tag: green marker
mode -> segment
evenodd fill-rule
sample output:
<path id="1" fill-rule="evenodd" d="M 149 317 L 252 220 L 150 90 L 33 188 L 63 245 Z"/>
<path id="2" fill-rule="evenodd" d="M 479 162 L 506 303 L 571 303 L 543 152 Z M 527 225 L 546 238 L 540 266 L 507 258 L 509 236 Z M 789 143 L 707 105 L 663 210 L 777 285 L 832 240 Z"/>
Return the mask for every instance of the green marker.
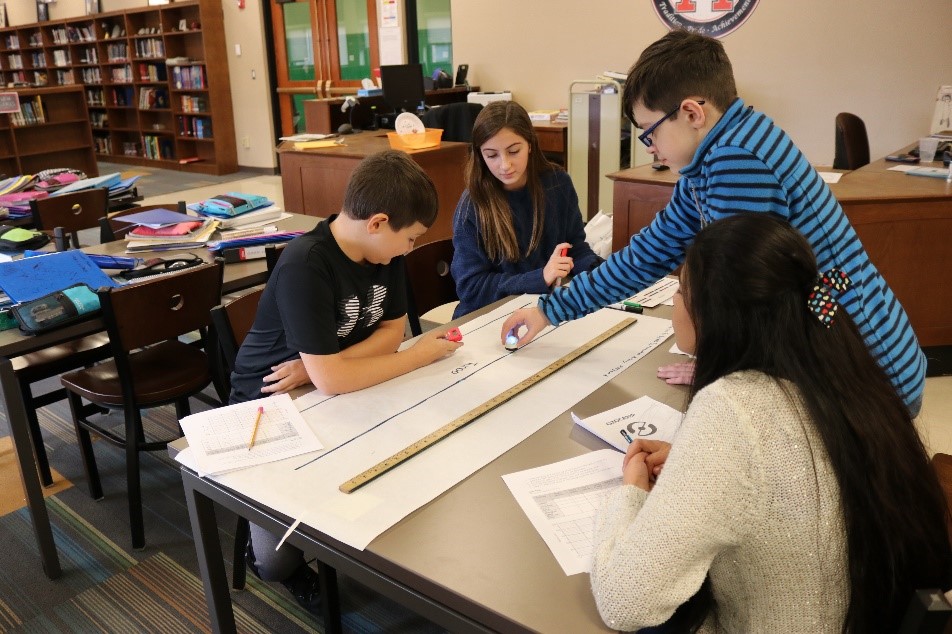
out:
<path id="1" fill-rule="evenodd" d="M 630 312 L 634 312 L 640 314 L 643 312 L 643 308 L 641 304 L 625 300 L 626 301 L 622 301 L 622 305 L 624 306 L 626 311 Z"/>

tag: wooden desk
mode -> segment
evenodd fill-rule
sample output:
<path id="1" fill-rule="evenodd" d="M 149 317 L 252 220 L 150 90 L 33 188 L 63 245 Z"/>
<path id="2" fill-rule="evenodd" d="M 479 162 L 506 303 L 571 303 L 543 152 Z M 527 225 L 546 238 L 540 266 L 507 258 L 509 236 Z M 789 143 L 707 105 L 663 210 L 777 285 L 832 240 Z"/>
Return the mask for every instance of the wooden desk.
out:
<path id="1" fill-rule="evenodd" d="M 839 182 L 830 186 L 874 264 L 880 271 L 906 311 L 921 346 L 952 345 L 952 275 L 952 186 L 942 179 L 910 176 L 887 169 L 897 164 L 880 159 L 862 168 L 844 174 Z M 657 172 L 646 165 L 608 175 L 614 182 L 613 250 L 617 250 L 628 243 L 630 237 L 649 224 L 668 201 L 679 174 L 668 171 Z"/>
<path id="2" fill-rule="evenodd" d="M 391 111 L 382 96 L 358 97 L 358 103 L 354 108 L 352 118 L 350 112 L 342 112 L 341 107 L 344 103 L 346 97 L 338 97 L 304 100 L 305 131 L 309 133 L 336 133 L 340 125 L 350 122 L 356 129 L 369 129 L 373 124 L 373 112 L 386 113 Z M 462 86 L 457 87 L 425 91 L 425 103 L 429 106 L 460 102 L 466 102 L 469 92 L 479 90 L 479 86 L 469 87 Z"/>
<path id="3" fill-rule="evenodd" d="M 538 138 L 540 147 L 542 151 L 553 158 L 562 166 L 566 166 L 567 133 L 568 127 L 568 123 L 545 122 L 533 121 L 532 125 Z"/>
<path id="4" fill-rule="evenodd" d="M 587 574 L 567 576 L 507 489 L 500 476 L 564 459 L 606 446 L 594 436 L 575 426 L 567 410 L 521 443 L 381 534 L 363 552 L 345 545 L 302 523 L 288 538 L 291 543 L 352 578 L 454 632 L 609 632 L 596 611 Z M 217 503 L 281 535 L 294 520 L 259 504 L 214 481 L 198 477 L 193 471 L 183 466 L 182 475 L 205 592 L 214 632 L 234 632 L 235 626 L 214 508 Z M 655 378 L 656 367 L 684 358 L 669 354 L 667 341 L 572 408 L 579 416 L 589 416 L 646 395 L 683 410 L 688 390 L 683 386 L 671 386 Z M 660 307 L 647 312 L 668 318 L 671 308 Z M 171 454 L 186 445 L 182 439 L 169 448 Z M 492 310 L 495 304 L 473 315 Z M 454 321 L 461 324 L 473 316 Z"/>
<path id="5" fill-rule="evenodd" d="M 28 335 L 16 329 L 0 331 L 0 386 L 16 459 L 25 494 L 43 569 L 48 578 L 55 579 L 61 575 L 61 569 L 35 463 L 26 414 L 26 407 L 10 359 L 102 331 L 105 326 L 100 318 L 95 318 L 38 335 Z M 226 265 L 224 273 L 223 294 L 263 283 L 266 279 L 266 267 L 264 258 Z M 276 223 L 283 230 L 310 230 L 316 223 L 316 219 L 302 216 L 294 216 Z M 118 241 L 84 249 L 92 253 L 125 255 L 125 241 Z M 206 248 L 190 251 L 210 261 L 213 257 Z M 159 255 L 170 257 L 171 253 Z"/>
<path id="6" fill-rule="evenodd" d="M 391 148 L 385 131 L 368 131 L 344 137 L 346 145 L 312 150 L 294 150 L 291 142 L 282 142 L 277 149 L 280 165 L 285 209 L 291 212 L 321 217 L 326 217 L 341 210 L 347 183 L 351 174 L 361 160 L 370 155 Z M 409 156 L 425 170 L 436 186 L 439 203 L 439 212 L 436 222 L 416 244 L 423 244 L 452 236 L 452 221 L 454 210 L 465 187 L 464 174 L 469 145 L 464 143 L 442 142 L 439 147 L 409 152 Z"/>

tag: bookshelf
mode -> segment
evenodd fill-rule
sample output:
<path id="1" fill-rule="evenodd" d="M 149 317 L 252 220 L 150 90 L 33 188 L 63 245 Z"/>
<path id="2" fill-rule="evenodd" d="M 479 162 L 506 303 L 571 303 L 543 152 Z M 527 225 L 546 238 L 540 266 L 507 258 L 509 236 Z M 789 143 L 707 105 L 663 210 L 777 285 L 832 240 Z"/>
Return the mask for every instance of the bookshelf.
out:
<path id="1" fill-rule="evenodd" d="M 97 176 L 98 172 L 83 90 L 82 86 L 62 86 L 49 88 L 17 89 L 21 110 L 19 114 L 0 114 L 0 173 L 9 176 L 20 174 L 34 174 L 46 168 L 69 167 L 82 170 L 89 176 Z"/>
<path id="2" fill-rule="evenodd" d="M 0 29 L 0 82 L 9 89 L 80 86 L 84 102 L 83 112 L 97 158 L 107 161 L 219 175 L 237 171 L 237 157 L 221 0 L 187 0 L 159 6 L 138 8 Z"/>

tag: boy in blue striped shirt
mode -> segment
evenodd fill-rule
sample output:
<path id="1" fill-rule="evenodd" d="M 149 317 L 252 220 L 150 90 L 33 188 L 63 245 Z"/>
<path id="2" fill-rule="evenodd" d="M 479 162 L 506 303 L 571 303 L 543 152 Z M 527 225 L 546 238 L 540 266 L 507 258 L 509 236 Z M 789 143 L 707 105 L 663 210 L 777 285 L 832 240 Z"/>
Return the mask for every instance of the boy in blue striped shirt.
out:
<path id="1" fill-rule="evenodd" d="M 546 326 L 577 318 L 633 295 L 674 270 L 683 261 L 686 248 L 703 225 L 735 212 L 771 212 L 786 219 L 809 239 L 822 273 L 836 268 L 850 276 L 853 285 L 838 297 L 842 306 L 854 319 L 871 351 L 914 416 L 920 410 L 927 363 L 904 310 L 868 256 L 832 192 L 787 135 L 766 116 L 746 106 L 737 95 L 731 64 L 719 40 L 684 31 L 673 31 L 646 48 L 629 72 L 624 91 L 626 114 L 642 132 L 638 138 L 660 162 L 681 173 L 669 203 L 644 230 L 633 236 L 628 246 L 613 254 L 602 266 L 574 278 L 570 285 L 541 298 L 537 307 L 514 312 L 502 326 L 501 338 L 525 326 L 519 345 L 524 345 Z M 694 370 L 671 366 L 659 369 L 659 376 L 673 383 L 691 382 Z"/>

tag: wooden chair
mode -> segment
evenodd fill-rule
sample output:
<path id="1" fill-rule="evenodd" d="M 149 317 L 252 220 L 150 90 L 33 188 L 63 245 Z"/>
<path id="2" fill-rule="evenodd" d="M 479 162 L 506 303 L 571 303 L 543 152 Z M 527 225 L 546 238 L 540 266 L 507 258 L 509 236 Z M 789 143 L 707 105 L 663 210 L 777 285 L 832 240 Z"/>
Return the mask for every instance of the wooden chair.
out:
<path id="1" fill-rule="evenodd" d="M 413 249 L 405 258 L 407 281 L 408 317 L 412 334 L 417 336 L 423 332 L 419 317 L 433 308 L 458 299 L 455 283 L 450 273 L 450 265 L 454 251 L 452 239 L 446 239 L 424 244 Z"/>
<path id="2" fill-rule="evenodd" d="M 837 115 L 835 121 L 835 155 L 833 165 L 834 169 L 854 170 L 870 163 L 870 151 L 867 131 L 863 120 L 854 114 L 842 112 Z"/>
<path id="3" fill-rule="evenodd" d="M 75 192 L 29 201 L 34 222 L 40 230 L 52 232 L 55 246 L 58 251 L 66 251 L 71 243 L 74 248 L 79 248 L 78 231 L 99 226 L 99 218 L 106 214 L 108 206 L 108 190 L 104 188 L 93 188 Z"/>
<path id="4" fill-rule="evenodd" d="M 174 403 L 178 419 L 190 414 L 188 398 L 204 389 L 212 380 L 209 358 L 203 350 L 179 340 L 180 335 L 198 330 L 205 340 L 211 308 L 219 304 L 222 280 L 222 264 L 215 261 L 145 282 L 112 289 L 103 289 L 98 293 L 114 359 L 95 366 L 62 375 L 61 380 L 66 389 L 92 498 L 101 499 L 103 494 L 89 432 L 125 449 L 129 512 L 133 547 L 140 550 L 145 545 L 138 452 L 163 450 L 172 439 L 146 440 L 139 410 Z M 121 410 L 124 415 L 124 433 L 118 433 L 91 419 L 91 414 L 103 410 Z"/>
<path id="5" fill-rule="evenodd" d="M 161 204 L 133 207 L 104 215 L 98 219 L 98 223 L 100 230 L 100 242 L 105 243 L 112 242 L 125 237 L 128 232 L 135 226 L 118 220 L 120 217 L 155 209 L 170 209 L 179 211 L 181 213 L 186 213 L 186 205 L 185 201 L 179 201 L 175 205 Z"/>

